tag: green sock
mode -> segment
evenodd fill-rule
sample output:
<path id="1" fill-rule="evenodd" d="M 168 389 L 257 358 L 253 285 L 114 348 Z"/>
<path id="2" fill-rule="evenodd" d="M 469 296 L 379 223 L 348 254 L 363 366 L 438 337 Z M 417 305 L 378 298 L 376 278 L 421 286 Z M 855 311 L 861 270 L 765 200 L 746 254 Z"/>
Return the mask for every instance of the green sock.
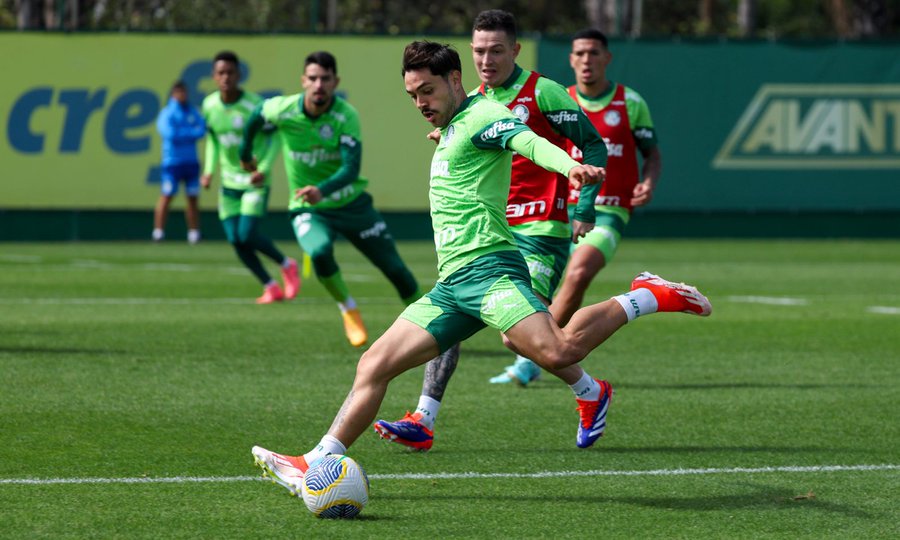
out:
<path id="1" fill-rule="evenodd" d="M 345 302 L 349 297 L 349 291 L 341 275 L 340 270 L 333 275 L 326 277 L 319 276 L 319 280 L 336 302 Z"/>

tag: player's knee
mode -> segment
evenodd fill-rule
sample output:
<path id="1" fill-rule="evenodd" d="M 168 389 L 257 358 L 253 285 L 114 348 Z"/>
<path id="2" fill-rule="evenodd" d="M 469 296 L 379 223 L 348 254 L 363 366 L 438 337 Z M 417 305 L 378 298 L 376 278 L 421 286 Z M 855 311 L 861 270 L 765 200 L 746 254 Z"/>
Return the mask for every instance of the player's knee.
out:
<path id="1" fill-rule="evenodd" d="M 386 382 L 391 379 L 388 365 L 387 358 L 376 350 L 369 349 L 361 356 L 357 366 L 356 374 L 357 380 L 376 382 Z"/>
<path id="2" fill-rule="evenodd" d="M 592 271 L 584 265 L 571 265 L 567 270 L 565 280 L 569 282 L 573 285 L 580 288 L 584 288 L 588 286 L 597 273 Z"/>
<path id="3" fill-rule="evenodd" d="M 578 352 L 566 346 L 554 346 L 542 347 L 539 354 L 532 358 L 538 365 L 545 369 L 552 370 L 559 370 L 577 363 L 584 356 L 580 356 Z"/>

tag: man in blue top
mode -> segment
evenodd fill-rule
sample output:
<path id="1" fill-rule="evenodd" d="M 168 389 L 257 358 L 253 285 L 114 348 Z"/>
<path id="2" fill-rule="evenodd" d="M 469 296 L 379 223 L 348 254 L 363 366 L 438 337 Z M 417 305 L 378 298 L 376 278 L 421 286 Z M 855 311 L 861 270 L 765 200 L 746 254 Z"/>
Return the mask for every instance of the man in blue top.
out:
<path id="1" fill-rule="evenodd" d="M 188 240 L 192 245 L 200 240 L 199 223 L 198 198 L 200 188 L 199 177 L 199 163 L 195 143 L 205 135 L 206 125 L 200 111 L 189 103 L 187 88 L 183 81 L 178 81 L 172 86 L 170 99 L 159 115 L 157 121 L 157 129 L 162 138 L 161 193 L 155 208 L 154 217 L 154 229 L 152 235 L 154 241 L 163 241 L 166 220 L 171 200 L 177 192 L 179 183 L 184 182 L 187 201 L 185 212 L 188 229 Z"/>

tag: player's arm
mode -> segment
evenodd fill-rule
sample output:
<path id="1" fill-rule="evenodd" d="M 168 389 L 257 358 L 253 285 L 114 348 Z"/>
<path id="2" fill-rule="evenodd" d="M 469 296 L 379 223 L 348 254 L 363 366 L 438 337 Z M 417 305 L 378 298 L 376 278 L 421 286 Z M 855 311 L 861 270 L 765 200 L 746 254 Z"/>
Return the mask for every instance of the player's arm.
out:
<path id="1" fill-rule="evenodd" d="M 208 127 L 205 145 L 204 154 L 203 173 L 201 177 L 201 185 L 205 188 L 209 188 L 212 180 L 212 176 L 216 169 L 218 163 L 220 150 L 217 136 L 212 129 Z"/>
<path id="2" fill-rule="evenodd" d="M 170 118 L 171 118 L 168 107 L 164 107 L 160 112 L 157 118 L 156 127 L 159 134 L 163 139 L 168 139 L 172 137 L 172 128 Z"/>
<path id="3" fill-rule="evenodd" d="M 589 164 L 581 164 L 571 158 L 566 152 L 530 130 L 517 133 L 509 138 L 506 145 L 508 149 L 512 150 L 532 161 L 546 170 L 553 171 L 568 177 L 572 186 L 577 189 L 585 185 L 600 184 L 606 175 L 603 169 Z"/>
<path id="4" fill-rule="evenodd" d="M 583 154 L 583 163 L 597 167 L 605 167 L 607 162 L 607 148 L 599 133 L 575 101 L 561 85 L 548 80 L 549 84 L 542 85 L 542 91 L 538 96 L 538 104 L 553 128 L 580 149 Z M 600 183 L 583 186 L 579 198 L 573 218 L 576 221 L 591 224 L 595 223 L 595 213 L 594 202 L 601 187 Z"/>
<path id="5" fill-rule="evenodd" d="M 637 93 L 632 90 L 630 98 L 625 101 L 629 116 L 629 122 L 633 127 L 632 131 L 638 150 L 642 153 L 643 161 L 641 176 L 641 181 L 635 186 L 632 196 L 631 205 L 636 206 L 642 206 L 648 204 L 651 200 L 662 171 L 662 160 L 652 119 L 647 104 Z"/>
<path id="6" fill-rule="evenodd" d="M 242 167 L 248 171 L 255 171 L 257 168 L 257 164 L 254 160 L 253 151 L 254 142 L 256 137 L 264 128 L 266 124 L 262 111 L 263 105 L 261 102 L 251 114 L 247 120 L 244 127 L 242 140 L 239 149 L 239 154 Z"/>
<path id="7" fill-rule="evenodd" d="M 184 142 L 194 142 L 203 137 L 206 130 L 206 124 L 202 116 L 198 114 L 196 116 L 200 121 L 191 123 L 178 129 L 179 134 L 178 136 L 183 138 Z"/>
<path id="8" fill-rule="evenodd" d="M 362 144 L 360 137 L 361 132 L 358 117 L 354 115 L 348 115 L 346 122 L 342 125 L 339 136 L 339 148 L 341 156 L 341 165 L 332 175 L 315 185 L 304 187 L 297 191 L 296 196 L 311 204 L 315 204 L 324 198 L 351 184 L 359 178 L 361 168 Z"/>

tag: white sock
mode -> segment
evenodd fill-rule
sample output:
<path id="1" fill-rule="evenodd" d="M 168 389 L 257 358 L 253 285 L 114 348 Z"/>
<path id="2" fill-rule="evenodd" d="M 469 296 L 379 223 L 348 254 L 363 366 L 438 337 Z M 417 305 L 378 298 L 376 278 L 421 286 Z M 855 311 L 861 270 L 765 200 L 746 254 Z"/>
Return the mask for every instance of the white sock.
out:
<path id="1" fill-rule="evenodd" d="M 585 372 L 584 372 L 581 378 L 574 384 L 569 386 L 574 392 L 577 399 L 583 400 L 594 401 L 599 400 L 601 388 L 597 381 Z"/>
<path id="2" fill-rule="evenodd" d="M 305 460 L 308 465 L 312 465 L 316 461 L 328 454 L 335 454 L 342 455 L 346 453 L 346 448 L 339 440 L 334 437 L 329 435 L 324 435 L 319 444 L 311 450 L 303 455 Z"/>
<path id="3" fill-rule="evenodd" d="M 338 302 L 339 309 L 342 313 L 352 309 L 356 309 L 357 305 L 355 301 L 352 297 L 348 297 L 346 301 L 342 302 Z"/>
<path id="4" fill-rule="evenodd" d="M 617 301 L 625 311 L 629 322 L 640 316 L 655 313 L 658 309 L 658 303 L 655 297 L 649 289 L 644 288 L 640 288 L 620 295 L 611 298 Z"/>
<path id="5" fill-rule="evenodd" d="M 158 228 L 154 228 L 152 232 L 152 239 L 155 241 L 159 241 L 163 239 L 165 235 L 163 229 Z"/>
<path id="6" fill-rule="evenodd" d="M 441 405 L 441 402 L 425 395 L 421 395 L 415 412 L 421 413 L 422 417 L 420 422 L 429 429 L 433 429 L 436 418 Z"/>
<path id="7" fill-rule="evenodd" d="M 284 261 L 281 263 L 281 267 L 286 269 L 291 266 L 291 264 L 295 262 L 294 259 L 293 259 L 289 257 L 285 257 Z"/>
<path id="8" fill-rule="evenodd" d="M 189 243 L 194 244 L 200 241 L 200 231 L 196 229 L 189 229 L 187 235 L 187 239 Z"/>

